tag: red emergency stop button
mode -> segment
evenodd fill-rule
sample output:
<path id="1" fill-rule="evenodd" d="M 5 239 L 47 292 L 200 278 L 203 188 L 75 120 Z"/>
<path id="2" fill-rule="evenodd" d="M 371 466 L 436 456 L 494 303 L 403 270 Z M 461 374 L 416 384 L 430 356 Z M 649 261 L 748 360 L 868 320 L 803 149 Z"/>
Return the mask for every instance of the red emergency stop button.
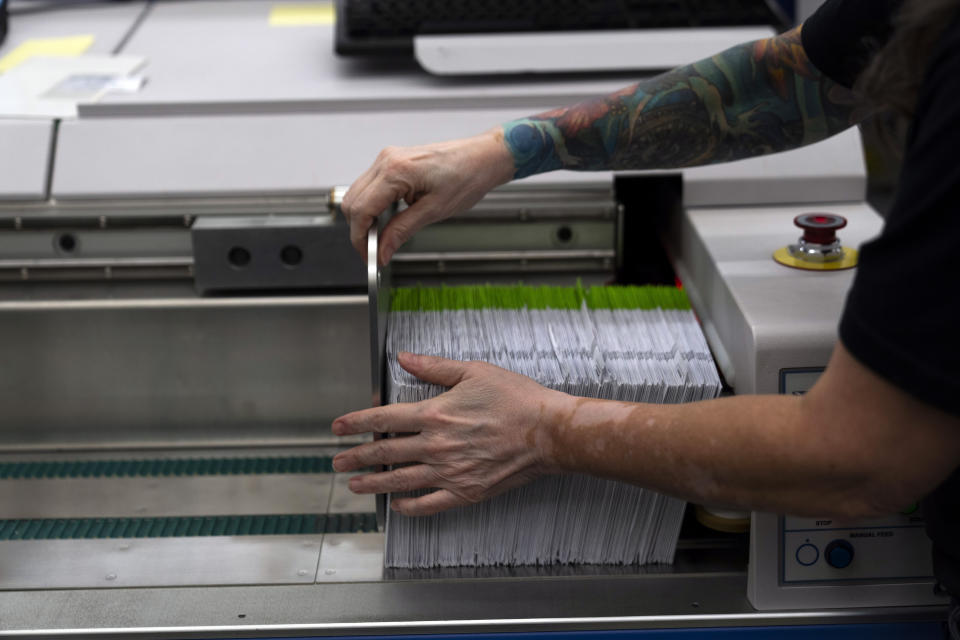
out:
<path id="1" fill-rule="evenodd" d="M 807 213 L 795 217 L 794 221 L 795 225 L 803 230 L 803 240 L 808 243 L 826 245 L 836 242 L 836 231 L 847 226 L 847 220 L 843 216 L 826 213 Z"/>

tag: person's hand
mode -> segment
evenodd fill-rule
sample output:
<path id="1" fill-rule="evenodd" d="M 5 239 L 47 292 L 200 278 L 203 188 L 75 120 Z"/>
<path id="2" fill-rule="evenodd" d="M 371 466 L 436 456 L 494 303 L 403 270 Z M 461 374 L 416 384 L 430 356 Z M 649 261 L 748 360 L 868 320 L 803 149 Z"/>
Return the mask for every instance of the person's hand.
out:
<path id="1" fill-rule="evenodd" d="M 353 183 L 342 201 L 341 209 L 349 225 L 352 244 L 365 259 L 367 232 L 381 213 L 396 201 L 403 200 L 409 207 L 394 216 L 382 231 L 378 261 L 385 266 L 397 249 L 423 227 L 472 207 L 491 189 L 510 180 L 515 172 L 513 157 L 504 142 L 502 128 L 498 127 L 483 134 L 470 138 L 408 148 L 388 147 L 381 152 L 372 166 Z"/>
<path id="2" fill-rule="evenodd" d="M 458 506 L 479 502 L 526 483 L 543 474 L 557 471 L 549 458 L 551 425 L 560 421 L 574 399 L 569 395 L 544 388 L 531 379 L 486 363 L 456 361 L 401 352 L 397 358 L 402 367 L 422 380 L 452 388 L 440 396 L 417 403 L 402 403 L 350 413 L 335 420 L 332 426 L 335 435 L 367 433 L 392 433 L 412 435 L 380 439 L 338 454 L 333 461 L 334 470 L 344 472 L 375 465 L 415 464 L 388 471 L 357 476 L 350 479 L 350 489 L 357 493 L 385 493 L 431 488 L 438 490 L 416 498 L 396 498 L 390 502 L 393 509 L 405 515 L 428 515 Z"/>

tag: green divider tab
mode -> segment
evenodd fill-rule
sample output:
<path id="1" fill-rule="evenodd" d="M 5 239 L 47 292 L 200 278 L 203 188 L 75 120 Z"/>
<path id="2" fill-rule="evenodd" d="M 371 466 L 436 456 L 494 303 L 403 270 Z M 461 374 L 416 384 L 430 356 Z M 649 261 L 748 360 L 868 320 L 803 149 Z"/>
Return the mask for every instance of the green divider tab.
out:
<path id="1" fill-rule="evenodd" d="M 690 304 L 683 290 L 673 286 L 593 286 L 586 289 L 579 283 L 575 286 L 483 285 L 425 287 L 421 286 L 394 288 L 390 310 L 397 312 L 408 311 L 434 311 L 489 308 L 510 309 L 581 309 L 584 305 L 591 309 L 671 309 L 690 310 Z"/>

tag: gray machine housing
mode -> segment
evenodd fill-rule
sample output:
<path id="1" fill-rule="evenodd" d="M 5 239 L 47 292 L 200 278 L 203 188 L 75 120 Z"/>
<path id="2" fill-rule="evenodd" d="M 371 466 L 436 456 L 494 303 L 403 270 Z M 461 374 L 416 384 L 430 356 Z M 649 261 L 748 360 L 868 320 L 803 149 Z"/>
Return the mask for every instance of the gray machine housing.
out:
<path id="1" fill-rule="evenodd" d="M 8 120 L 0 124 L 9 145 L 0 145 L 0 349 L 1 463 L 331 455 L 346 445 L 328 430 L 333 417 L 377 403 L 370 385 L 378 377 L 371 328 L 383 309 L 370 303 L 371 274 L 355 256 L 331 252 L 330 276 L 368 285 L 347 292 L 311 279 L 303 289 L 272 288 L 273 276 L 248 281 L 223 268 L 223 249 L 232 242 L 261 242 L 272 257 L 288 232 L 258 227 L 256 220 L 290 221 L 300 237 L 346 231 L 342 225 L 317 222 L 332 213 L 330 187 L 354 181 L 385 145 L 411 145 L 472 135 L 500 122 L 619 89 L 632 77 L 437 78 L 399 62 L 384 70 L 333 56 L 333 26 L 271 27 L 267 0 L 228 3 L 202 0 L 67 8 L 50 14 L 20 15 L 0 55 L 29 38 L 94 33 L 94 51 L 146 56 L 144 90 L 80 105 L 80 118 L 61 121 Z M 39 637 L 211 637 L 674 628 L 939 620 L 945 610 L 894 580 L 863 580 L 840 589 L 830 584 L 784 585 L 775 516 L 755 515 L 753 558 L 748 569 L 735 549 L 689 543 L 671 567 L 566 567 L 403 574 L 383 572 L 381 533 L 0 541 L 0 626 L 6 634 Z M 781 370 L 824 367 L 836 337 L 836 322 L 851 275 L 797 274 L 772 262 L 770 252 L 797 239 L 790 221 L 795 213 L 823 209 L 851 217 L 845 240 L 855 245 L 877 232 L 881 221 L 863 204 L 865 173 L 858 133 L 852 130 L 819 144 L 776 156 L 682 171 L 683 207 L 648 215 L 675 215 L 666 241 L 726 377 L 737 393 L 776 393 Z M 558 172 L 519 181 L 490 194 L 469 213 L 421 232 L 394 260 L 396 281 L 607 281 L 626 251 L 620 230 L 625 212 L 613 195 L 615 174 Z M 346 475 L 316 473 L 299 476 L 32 478 L 2 480 L 4 519 L 371 513 L 374 499 L 349 493 Z M 207 245 L 216 262 L 211 272 L 202 264 Z"/>

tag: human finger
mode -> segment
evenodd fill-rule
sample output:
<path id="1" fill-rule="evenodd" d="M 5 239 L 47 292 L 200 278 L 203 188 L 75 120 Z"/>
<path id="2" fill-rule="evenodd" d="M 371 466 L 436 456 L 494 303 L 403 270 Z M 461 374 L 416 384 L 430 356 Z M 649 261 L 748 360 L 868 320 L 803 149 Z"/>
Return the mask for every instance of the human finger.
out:
<path id="1" fill-rule="evenodd" d="M 332 423 L 331 428 L 334 435 L 342 436 L 365 433 L 405 433 L 420 432 L 421 422 L 419 415 L 419 403 L 397 403 L 358 411 L 339 417 Z"/>
<path id="2" fill-rule="evenodd" d="M 445 489 L 441 489 L 419 497 L 391 498 L 391 509 L 405 516 L 428 516 L 456 507 L 466 505 L 468 501 Z"/>
<path id="3" fill-rule="evenodd" d="M 379 260 L 381 265 L 386 265 L 396 251 L 420 230 L 440 217 L 436 210 L 436 199 L 426 195 L 392 217 L 382 230 Z"/>
<path id="4" fill-rule="evenodd" d="M 415 437 L 397 437 L 380 439 L 351 448 L 336 455 L 333 460 L 333 469 L 338 472 L 345 472 L 367 467 L 379 465 L 389 465 L 407 462 L 422 461 L 423 453 L 421 443 L 417 441 Z"/>
<path id="5" fill-rule="evenodd" d="M 355 213 L 351 215 L 349 224 L 350 228 L 349 232 L 351 244 L 360 255 L 365 262 L 367 258 L 367 240 L 369 229 L 373 226 L 376 216 L 372 216 L 360 215 Z"/>
<path id="6" fill-rule="evenodd" d="M 351 241 L 356 249 L 362 253 L 365 249 L 364 245 L 367 232 L 381 214 L 406 195 L 408 187 L 403 181 L 393 179 L 387 174 L 380 174 L 375 178 L 356 195 L 351 204 L 349 210 L 351 233 Z"/>
<path id="7" fill-rule="evenodd" d="M 438 477 L 431 466 L 423 464 L 418 465 L 406 466 L 387 471 L 356 476 L 350 479 L 349 484 L 350 490 L 359 494 L 382 493 L 394 493 L 429 488 L 437 486 Z"/>
<path id="8" fill-rule="evenodd" d="M 358 197 L 380 173 L 376 163 L 358 177 L 349 187 L 344 195 L 341 205 L 341 209 L 348 223 L 354 211 L 354 206 Z"/>
<path id="9" fill-rule="evenodd" d="M 448 387 L 452 387 L 461 382 L 468 373 L 469 363 L 432 356 L 414 354 L 407 352 L 399 352 L 397 358 L 400 365 L 411 374 L 424 381 Z"/>

